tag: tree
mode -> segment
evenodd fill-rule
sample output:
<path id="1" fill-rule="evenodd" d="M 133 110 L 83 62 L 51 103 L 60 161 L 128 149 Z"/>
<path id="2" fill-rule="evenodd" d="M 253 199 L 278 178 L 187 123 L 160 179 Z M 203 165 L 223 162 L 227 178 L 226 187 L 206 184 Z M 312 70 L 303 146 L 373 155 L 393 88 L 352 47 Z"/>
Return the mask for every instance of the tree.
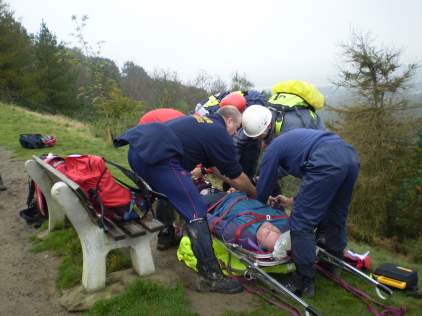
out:
<path id="1" fill-rule="evenodd" d="M 389 206 L 398 193 L 401 180 L 405 177 L 403 168 L 400 168 L 400 161 L 407 158 L 414 151 L 416 138 L 414 133 L 416 124 L 415 120 L 406 117 L 405 112 L 409 107 L 404 94 L 417 67 L 414 63 L 403 67 L 399 61 L 401 53 L 399 50 L 376 47 L 370 35 L 353 34 L 350 42 L 341 46 L 344 64 L 340 69 L 339 79 L 334 82 L 337 86 L 350 89 L 357 95 L 354 103 L 343 108 L 330 108 L 340 116 L 334 128 L 355 146 L 361 158 L 361 170 L 353 201 L 351 207 L 351 224 L 352 232 L 364 238 L 370 239 L 376 235 L 390 236 L 395 233 L 393 214 Z"/>
<path id="2" fill-rule="evenodd" d="M 42 21 L 40 31 L 35 38 L 35 58 L 37 85 L 40 91 L 38 98 L 39 108 L 46 110 L 53 113 L 59 112 L 64 113 L 72 113 L 77 103 L 76 97 L 77 93 L 77 81 L 78 75 L 77 70 L 74 66 L 74 61 L 72 56 L 63 44 L 57 42 L 56 36 L 49 30 L 46 24 Z"/>
<path id="3" fill-rule="evenodd" d="M 206 91 L 207 95 L 212 95 L 227 90 L 227 86 L 225 82 L 218 76 L 212 76 L 209 74 L 204 70 L 200 70 L 195 79 L 194 80 L 192 85 L 197 88 Z"/>
<path id="4" fill-rule="evenodd" d="M 20 23 L 15 20 L 13 13 L 4 2 L 0 0 L 0 91 L 0 99 L 18 102 L 28 105 L 32 103 L 32 97 L 37 94 L 35 87 L 35 74 L 33 62 L 33 50 L 31 38 L 27 33 L 25 29 Z"/>
<path id="5" fill-rule="evenodd" d="M 122 69 L 122 73 L 120 82 L 122 89 L 126 96 L 130 97 L 136 100 L 143 100 L 148 103 L 152 103 L 152 79 L 143 68 L 128 60 L 124 65 Z"/>
<path id="6" fill-rule="evenodd" d="M 236 71 L 233 75 L 231 80 L 232 80 L 230 88 L 231 91 L 246 90 L 248 90 L 254 87 L 253 83 L 251 82 L 247 79 L 245 74 L 241 75 Z"/>
<path id="7" fill-rule="evenodd" d="M 100 130 L 106 131 L 106 137 L 109 143 L 112 144 L 113 135 L 123 132 L 127 128 L 135 125 L 141 114 L 144 110 L 144 106 L 142 102 L 136 101 L 123 95 L 121 90 L 116 84 L 112 84 L 110 90 L 106 96 L 95 98 L 94 105 L 97 111 L 98 118 L 94 125 Z"/>
<path id="8" fill-rule="evenodd" d="M 153 88 L 154 94 L 154 107 L 168 107 L 175 108 L 180 101 L 181 97 L 181 87 L 182 85 L 178 77 L 177 73 L 169 70 L 160 69 L 156 69 L 153 74 L 152 77 L 154 84 Z"/>

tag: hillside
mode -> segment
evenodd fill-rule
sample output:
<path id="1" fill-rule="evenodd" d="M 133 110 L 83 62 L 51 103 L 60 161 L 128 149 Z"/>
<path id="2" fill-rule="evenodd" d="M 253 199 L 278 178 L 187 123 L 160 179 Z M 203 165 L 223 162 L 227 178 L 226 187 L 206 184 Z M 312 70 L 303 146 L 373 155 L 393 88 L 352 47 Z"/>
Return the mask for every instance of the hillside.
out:
<path id="1" fill-rule="evenodd" d="M 21 174 L 21 180 L 24 174 L 23 161 L 32 155 L 44 153 L 46 149 L 30 150 L 22 149 L 17 141 L 19 133 L 28 132 L 38 132 L 42 134 L 55 134 L 58 140 L 57 146 L 48 150 L 60 155 L 75 153 L 89 153 L 101 155 L 121 163 L 126 164 L 126 149 L 117 150 L 108 146 L 99 138 L 94 137 L 86 126 L 76 121 L 72 121 L 62 117 L 42 115 L 24 110 L 18 107 L 0 103 L 0 132 L 2 136 L 0 142 L 0 147 L 12 152 L 16 161 L 15 172 Z M 185 313 L 196 312 L 202 315 L 220 315 L 227 309 L 231 310 L 230 315 L 279 315 L 279 310 L 265 305 L 250 294 L 245 293 L 234 296 L 228 296 L 216 294 L 201 294 L 193 291 L 194 273 L 176 260 L 174 250 L 154 254 L 158 271 L 153 278 L 144 282 L 153 282 L 171 280 L 182 286 L 173 295 L 182 295 L 190 302 L 185 304 Z M 364 315 L 368 314 L 366 306 L 319 275 L 317 281 L 317 294 L 315 298 L 308 301 L 327 315 Z M 422 274 L 422 265 L 409 262 L 406 258 L 379 248 L 375 248 L 368 245 L 351 242 L 349 246 L 355 251 L 362 253 L 368 250 L 371 252 L 372 266 L 374 267 L 383 262 L 393 262 L 404 266 L 416 268 Z M 112 314 L 113 308 L 117 308 L 124 314 L 131 314 L 143 304 L 156 304 L 151 301 L 143 301 L 139 303 L 139 295 L 128 295 L 138 303 L 124 300 L 124 303 L 115 302 L 111 305 L 105 301 L 103 305 L 110 309 L 102 312 L 102 314 Z M 422 307 L 422 301 L 409 298 L 401 293 L 396 291 L 392 299 L 384 303 L 395 306 L 404 305 L 408 310 L 408 315 L 418 315 Z M 18 207 L 23 207 L 27 192 L 24 183 L 20 183 L 14 200 L 3 199 L 3 206 L 13 217 Z M 354 277 L 346 276 L 346 280 L 374 295 L 374 291 Z M 10 178 L 8 171 L 10 167 L 3 163 L 1 167 L 1 172 L 7 184 Z M 21 233 L 27 229 L 23 224 L 15 222 L 13 223 Z M 19 237 L 20 244 L 29 244 L 27 239 Z M 81 275 L 77 273 L 72 284 L 77 283 Z M 66 253 L 66 248 L 74 242 L 63 245 L 62 253 Z M 16 198 L 20 201 L 19 205 L 11 204 Z M 9 230 L 1 230 L 0 234 L 8 234 Z M 11 299 L 9 304 L 16 304 L 15 300 Z M 73 265 L 67 265 L 68 269 L 74 269 Z M 53 233 L 51 238 L 55 239 L 57 233 Z M 41 261 L 38 268 L 46 264 Z M 2 282 L 1 287 L 10 286 Z M 3 256 L 13 255 L 12 251 Z M 65 255 L 61 265 L 67 260 Z M 44 260 L 50 260 L 49 256 L 45 256 Z M 59 272 L 58 281 L 63 272 Z M 56 292 L 53 297 L 58 297 Z M 38 269 L 34 265 L 33 270 Z M 3 240 L 7 237 L 2 235 Z"/>

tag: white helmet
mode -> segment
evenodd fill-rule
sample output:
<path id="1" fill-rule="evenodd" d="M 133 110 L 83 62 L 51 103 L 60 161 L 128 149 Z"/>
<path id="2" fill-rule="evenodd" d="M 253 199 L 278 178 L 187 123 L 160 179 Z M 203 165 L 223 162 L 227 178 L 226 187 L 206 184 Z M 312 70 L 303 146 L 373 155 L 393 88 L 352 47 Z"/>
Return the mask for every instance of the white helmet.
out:
<path id="1" fill-rule="evenodd" d="M 261 105 L 252 105 L 247 107 L 242 116 L 242 125 L 246 136 L 253 138 L 257 137 L 264 133 L 270 124 L 272 120 L 272 115 L 271 111 L 267 108 Z"/>

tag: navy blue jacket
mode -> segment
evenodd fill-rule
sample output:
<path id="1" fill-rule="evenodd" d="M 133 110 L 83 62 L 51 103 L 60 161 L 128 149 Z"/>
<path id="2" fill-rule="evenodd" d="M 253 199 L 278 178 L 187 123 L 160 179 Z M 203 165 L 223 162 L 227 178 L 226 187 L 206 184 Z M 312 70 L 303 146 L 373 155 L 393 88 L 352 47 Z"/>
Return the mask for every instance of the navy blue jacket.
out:
<path id="1" fill-rule="evenodd" d="M 330 132 L 312 129 L 298 128 L 282 134 L 274 139 L 265 151 L 260 167 L 260 173 L 259 180 L 257 184 L 257 199 L 265 203 L 271 193 L 277 182 L 279 175 L 276 170 L 280 167 L 284 175 L 291 175 L 295 177 L 302 178 L 305 170 L 308 159 L 313 150 L 322 142 L 344 142 L 340 137 Z"/>
<path id="2" fill-rule="evenodd" d="M 221 173 L 229 178 L 233 179 L 237 177 L 242 173 L 242 169 L 236 158 L 235 150 L 232 139 L 227 132 L 224 120 L 220 115 L 216 114 L 206 117 L 202 117 L 198 115 L 185 116 L 163 123 L 152 123 L 138 126 L 128 130 L 126 133 L 116 139 L 115 142 L 118 145 L 130 144 L 132 150 L 136 150 L 138 158 L 147 164 L 156 164 L 174 158 L 179 159 L 184 169 L 191 171 L 197 164 L 201 163 L 206 167 L 217 167 Z"/>

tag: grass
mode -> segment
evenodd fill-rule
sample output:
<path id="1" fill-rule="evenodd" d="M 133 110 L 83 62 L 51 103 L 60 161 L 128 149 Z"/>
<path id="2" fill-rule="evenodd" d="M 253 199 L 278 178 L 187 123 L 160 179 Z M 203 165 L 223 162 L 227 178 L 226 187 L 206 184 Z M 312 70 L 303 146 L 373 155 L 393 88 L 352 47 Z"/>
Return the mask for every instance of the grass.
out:
<path id="1" fill-rule="evenodd" d="M 167 288 L 157 284 L 148 283 L 140 280 L 130 285 L 124 293 L 108 300 L 98 301 L 94 306 L 87 314 L 90 316 L 117 315 L 121 316 L 142 315 L 184 316 L 197 315 L 191 311 L 190 303 L 184 294 L 183 288 L 179 285 L 174 288 Z"/>
<path id="2" fill-rule="evenodd" d="M 86 153 L 100 155 L 127 166 L 126 158 L 127 148 L 115 149 L 106 144 L 103 139 L 92 136 L 89 128 L 82 124 L 65 118 L 33 113 L 15 106 L 0 103 L 0 146 L 12 151 L 15 157 L 24 160 L 50 151 L 61 156 L 73 153 Z M 141 280 L 134 283 L 121 295 L 113 299 L 100 301 L 89 311 L 88 315 L 194 315 L 182 287 L 178 284 L 174 289 Z M 74 230 L 70 226 L 51 233 L 42 241 L 34 240 L 33 249 L 37 252 L 49 250 L 54 252 L 62 258 L 56 283 L 59 289 L 64 289 L 72 286 L 80 282 L 82 262 L 80 243 Z M 305 301 L 315 306 L 323 315 L 369 315 L 367 307 L 351 295 L 324 278 L 318 274 L 316 282 L 316 297 Z M 349 247 L 357 252 L 364 252 L 370 249 L 373 267 L 384 262 L 391 262 L 416 269 L 422 276 L 422 264 L 417 264 L 406 258 L 380 248 L 373 248 L 365 244 L 350 242 Z M 20 133 L 31 133 L 52 134 L 57 137 L 57 144 L 54 148 L 30 150 L 21 148 L 18 139 Z M 408 309 L 408 315 L 420 316 L 422 309 L 422 300 L 406 297 L 401 291 L 395 291 L 392 299 L 383 303 L 387 305 L 404 306 Z M 129 257 L 123 252 L 112 252 L 107 259 L 107 267 L 109 272 L 130 266 Z M 259 300 L 260 306 L 255 310 L 241 313 L 227 311 L 224 315 L 283 315 L 280 310 Z M 375 297 L 375 294 L 371 287 L 364 284 L 356 278 L 345 273 L 345 279 Z"/>

